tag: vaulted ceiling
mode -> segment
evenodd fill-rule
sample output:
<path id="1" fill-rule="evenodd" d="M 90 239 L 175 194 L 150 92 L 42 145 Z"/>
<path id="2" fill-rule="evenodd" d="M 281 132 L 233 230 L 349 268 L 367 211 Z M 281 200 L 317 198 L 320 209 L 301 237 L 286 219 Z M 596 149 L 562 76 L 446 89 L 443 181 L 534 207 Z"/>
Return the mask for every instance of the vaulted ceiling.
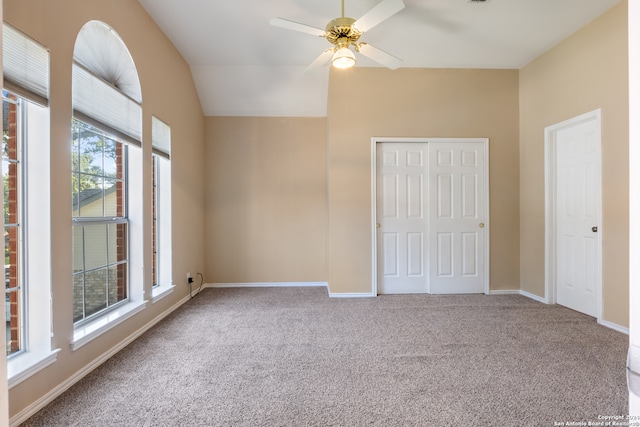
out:
<path id="1" fill-rule="evenodd" d="M 279 17 L 323 29 L 329 21 L 341 15 L 341 0 L 138 0 L 181 53 L 190 66 L 205 116 L 326 116 L 328 65 L 308 74 L 303 71 L 315 58 L 331 45 L 324 38 L 272 26 L 268 23 L 272 17 Z M 519 69 L 550 48 L 615 5 L 620 0 L 490 0 L 483 2 L 467 0 L 404 0 L 405 8 L 365 33 L 362 40 L 402 59 L 401 67 L 422 68 L 498 68 Z M 357 19 L 376 6 L 382 0 L 345 0 L 345 15 Z M 380 65 L 358 54 L 356 67 Z"/>

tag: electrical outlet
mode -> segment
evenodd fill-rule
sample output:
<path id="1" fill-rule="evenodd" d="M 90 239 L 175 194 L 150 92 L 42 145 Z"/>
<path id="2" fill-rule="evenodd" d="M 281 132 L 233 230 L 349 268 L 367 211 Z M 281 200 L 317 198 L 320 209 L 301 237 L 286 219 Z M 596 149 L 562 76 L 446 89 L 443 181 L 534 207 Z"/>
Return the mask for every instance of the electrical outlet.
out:
<path id="1" fill-rule="evenodd" d="M 189 284 L 193 283 L 193 279 L 190 272 L 188 272 L 187 275 L 187 283 Z"/>

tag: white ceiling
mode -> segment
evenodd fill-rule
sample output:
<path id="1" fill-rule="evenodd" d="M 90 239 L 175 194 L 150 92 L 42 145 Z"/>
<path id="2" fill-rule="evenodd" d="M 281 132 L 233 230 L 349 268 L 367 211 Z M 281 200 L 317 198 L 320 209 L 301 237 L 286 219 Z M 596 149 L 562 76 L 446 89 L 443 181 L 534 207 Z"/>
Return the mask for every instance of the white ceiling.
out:
<path id="1" fill-rule="evenodd" d="M 341 15 L 341 0 L 138 0 L 162 29 L 190 65 L 203 110 L 206 116 L 326 116 L 328 66 L 312 73 L 302 72 L 330 44 L 323 38 L 271 26 L 268 21 L 273 17 L 280 17 L 323 29 L 328 22 Z M 468 0 L 404 0 L 406 8 L 364 34 L 360 39 L 403 59 L 402 67 L 451 68 L 520 68 L 616 4 L 620 0 L 491 0 L 485 3 L 473 3 Z M 345 0 L 345 15 L 358 19 L 382 0 Z M 357 66 L 379 66 L 373 62 L 359 55 Z"/>

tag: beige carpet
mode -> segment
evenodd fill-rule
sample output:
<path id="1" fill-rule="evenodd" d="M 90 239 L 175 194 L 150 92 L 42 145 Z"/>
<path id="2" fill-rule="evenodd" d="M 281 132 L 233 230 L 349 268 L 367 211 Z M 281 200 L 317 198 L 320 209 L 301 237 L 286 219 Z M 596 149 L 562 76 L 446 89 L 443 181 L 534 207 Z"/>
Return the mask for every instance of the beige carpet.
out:
<path id="1" fill-rule="evenodd" d="M 625 365 L 628 337 L 599 325 L 591 318 L 559 306 L 548 306 L 520 296 L 417 296 L 383 296 L 365 299 L 330 299 L 325 288 L 254 288 L 246 289 L 207 289 L 78 383 L 22 426 L 426 426 L 553 426 L 555 422 L 597 421 L 599 415 L 619 415 L 627 412 Z"/>

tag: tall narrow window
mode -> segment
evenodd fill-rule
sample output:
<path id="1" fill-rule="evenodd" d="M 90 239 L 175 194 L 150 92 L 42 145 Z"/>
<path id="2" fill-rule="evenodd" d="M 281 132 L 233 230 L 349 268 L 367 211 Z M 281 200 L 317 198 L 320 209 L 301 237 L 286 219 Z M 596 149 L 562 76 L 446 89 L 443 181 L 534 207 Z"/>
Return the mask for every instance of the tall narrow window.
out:
<path id="1" fill-rule="evenodd" d="M 74 332 L 73 349 L 78 348 L 111 327 L 144 308 L 143 246 L 142 235 L 142 123 L 141 90 L 135 65 L 123 41 L 111 27 L 99 21 L 90 21 L 83 26 L 76 40 L 72 73 L 73 116 L 71 149 L 72 161 L 71 179 L 73 232 L 73 305 Z"/>
<path id="2" fill-rule="evenodd" d="M 21 217 L 23 201 L 21 192 L 23 180 L 21 175 L 22 141 L 18 134 L 22 114 L 19 97 L 4 91 L 3 96 L 3 104 L 4 118 L 2 150 L 4 189 L 4 200 L 5 272 L 7 319 L 7 356 L 15 355 L 24 349 L 24 316 L 23 285 L 24 279 L 21 268 L 23 259 L 22 242 L 23 221 Z"/>
<path id="3" fill-rule="evenodd" d="M 153 296 L 156 297 L 172 288 L 171 231 L 171 164 L 170 159 L 171 137 L 170 127 L 166 123 L 152 116 L 153 175 L 152 180 L 152 211 L 153 215 L 152 228 L 152 251 L 153 255 L 152 264 Z"/>
<path id="4" fill-rule="evenodd" d="M 57 351 L 51 351 L 51 232 L 50 220 L 51 193 L 47 184 L 50 180 L 49 112 L 48 105 L 49 71 L 49 55 L 46 47 L 4 22 L 3 28 L 3 124 L 2 159 L 4 194 L 5 291 L 7 312 L 6 325 L 9 387 L 13 386 L 55 361 Z"/>
<path id="5" fill-rule="evenodd" d="M 159 183 L 158 170 L 159 172 L 158 161 L 158 157 L 153 153 L 152 172 L 152 284 L 153 288 L 159 287 L 158 267 L 159 269 L 158 254 L 158 215 Z"/>
<path id="6" fill-rule="evenodd" d="M 90 318 L 128 299 L 127 275 L 128 251 L 128 221 L 126 209 L 127 194 L 126 163 L 127 148 L 125 144 L 97 129 L 78 120 L 73 120 L 72 160 L 73 235 L 74 261 L 74 290 L 73 319 L 77 322 Z"/>

